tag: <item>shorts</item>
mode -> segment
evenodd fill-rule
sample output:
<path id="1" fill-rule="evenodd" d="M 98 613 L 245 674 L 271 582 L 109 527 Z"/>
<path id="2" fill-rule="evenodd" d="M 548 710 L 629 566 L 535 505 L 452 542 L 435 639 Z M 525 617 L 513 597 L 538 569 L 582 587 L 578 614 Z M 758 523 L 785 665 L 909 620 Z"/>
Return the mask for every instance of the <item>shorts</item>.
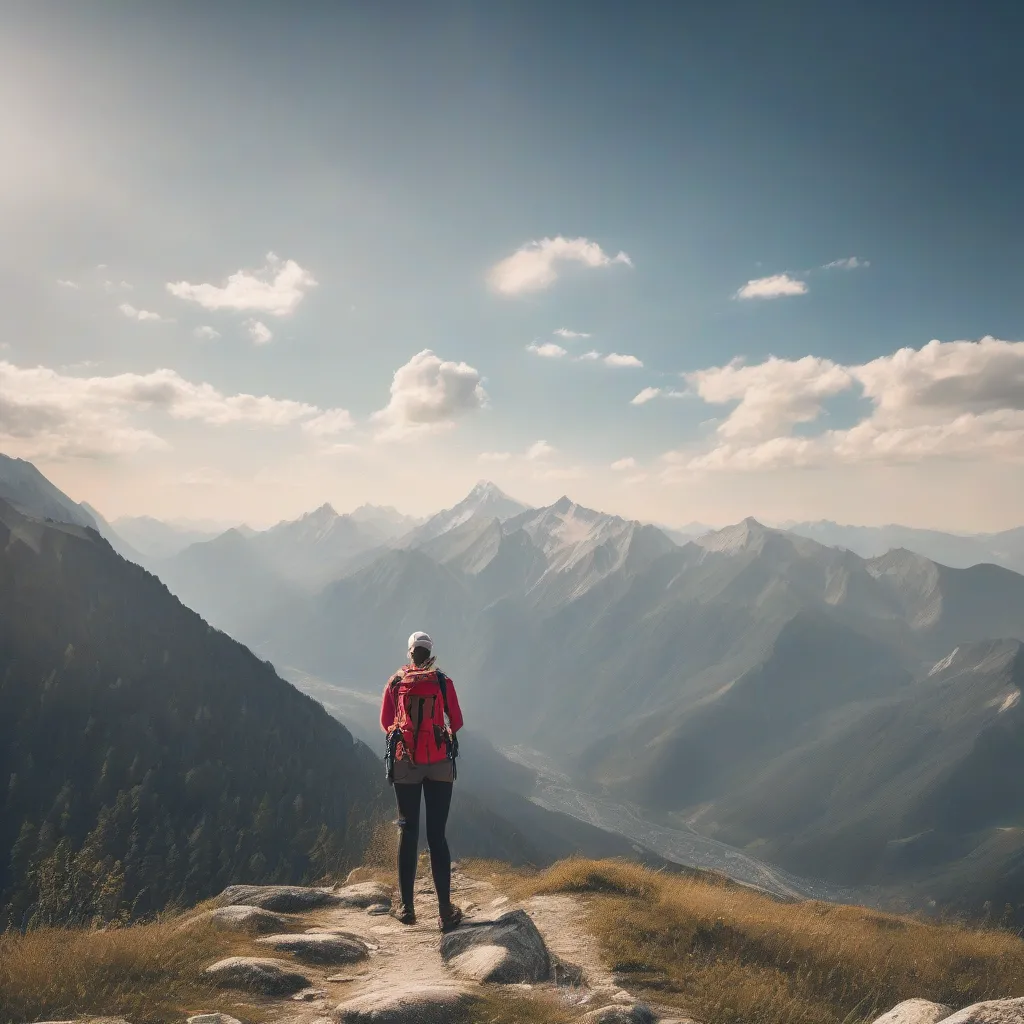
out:
<path id="1" fill-rule="evenodd" d="M 428 764 L 415 764 L 403 758 L 395 762 L 393 772 L 393 782 L 399 784 L 414 784 L 421 783 L 425 780 L 450 783 L 454 781 L 453 761 L 448 759 Z"/>

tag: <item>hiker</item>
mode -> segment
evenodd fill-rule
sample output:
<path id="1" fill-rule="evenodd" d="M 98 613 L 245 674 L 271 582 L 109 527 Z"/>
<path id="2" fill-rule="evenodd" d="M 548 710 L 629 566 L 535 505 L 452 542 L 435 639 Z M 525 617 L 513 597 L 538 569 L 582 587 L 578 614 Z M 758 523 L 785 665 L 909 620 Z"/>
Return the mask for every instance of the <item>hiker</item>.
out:
<path id="1" fill-rule="evenodd" d="M 445 933 L 459 926 L 463 912 L 451 903 L 451 858 L 445 834 L 455 778 L 458 749 L 456 734 L 464 723 L 453 682 L 436 668 L 432 639 L 425 632 L 414 632 L 408 640 L 409 661 L 385 686 L 381 712 L 381 727 L 387 735 L 386 756 L 388 781 L 393 783 L 399 812 L 400 844 L 397 858 L 401 906 L 392 908 L 392 916 L 405 925 L 415 924 L 414 889 L 417 861 L 421 792 L 426 806 L 426 835 L 439 911 L 439 928 Z"/>

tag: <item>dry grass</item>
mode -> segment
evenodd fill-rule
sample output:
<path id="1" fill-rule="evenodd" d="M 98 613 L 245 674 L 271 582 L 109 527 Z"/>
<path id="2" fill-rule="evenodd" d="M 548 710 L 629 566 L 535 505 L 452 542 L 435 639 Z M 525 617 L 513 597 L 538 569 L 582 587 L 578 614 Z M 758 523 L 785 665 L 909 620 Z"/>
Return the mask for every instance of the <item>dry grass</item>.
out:
<path id="1" fill-rule="evenodd" d="M 252 954 L 254 947 L 248 937 L 227 933 L 199 924 L 182 929 L 180 917 L 159 922 L 100 931 L 47 928 L 20 934 L 0 934 L 0 1024 L 18 1024 L 40 1020 L 64 1020 L 90 1015 L 125 1015 L 137 1024 L 184 1020 L 190 1014 L 221 1010 L 250 1021 L 263 1019 L 257 1002 L 246 1003 L 244 995 L 222 991 L 207 984 L 201 976 L 206 966 L 226 956 Z"/>
<path id="2" fill-rule="evenodd" d="M 504 886 L 519 898 L 542 892 L 584 893 L 590 902 L 590 926 L 603 943 L 612 969 L 628 977 L 627 986 L 653 1001 L 676 1006 L 708 1024 L 839 1024 L 872 1019 L 905 998 L 922 997 L 960 1007 L 981 999 L 1024 996 L 1024 942 L 1005 932 L 976 930 L 961 925 L 933 924 L 859 908 L 812 902 L 785 904 L 742 887 L 690 876 L 661 873 L 623 862 L 573 859 L 530 878 L 504 875 Z"/>
<path id="3" fill-rule="evenodd" d="M 506 991 L 494 991 L 485 994 L 483 998 L 474 1005 L 471 1018 L 474 1024 L 571 1024 L 579 1018 L 579 1012 L 573 1013 L 549 1000 L 535 998 Z"/>

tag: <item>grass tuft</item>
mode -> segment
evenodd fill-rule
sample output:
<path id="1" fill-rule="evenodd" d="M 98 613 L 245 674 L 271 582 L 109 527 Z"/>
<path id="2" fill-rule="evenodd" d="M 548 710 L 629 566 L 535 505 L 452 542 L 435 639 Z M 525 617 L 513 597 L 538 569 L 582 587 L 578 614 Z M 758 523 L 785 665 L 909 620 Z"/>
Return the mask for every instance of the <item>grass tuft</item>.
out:
<path id="1" fill-rule="evenodd" d="M 858 907 L 813 902 L 783 903 L 758 892 L 714 879 L 659 872 L 626 862 L 573 860 L 562 862 L 531 878 L 505 876 L 505 884 L 515 896 L 555 892 L 587 894 L 590 927 L 603 943 L 610 968 L 622 975 L 625 986 L 654 1002 L 672 1006 L 708 1024 L 847 1024 L 872 1019 L 904 999 L 921 996 L 959 1008 L 982 999 L 1024 996 L 1024 941 L 1006 932 L 974 929 L 960 924 L 933 924 Z"/>
<path id="2" fill-rule="evenodd" d="M 255 948 L 248 937 L 220 931 L 201 923 L 182 929 L 180 917 L 157 922 L 103 930 L 42 928 L 26 932 L 0 934 L 0 1024 L 23 1024 L 30 1021 L 75 1019 L 85 1016 L 126 1016 L 136 1024 L 155 1024 L 202 1012 L 225 1011 L 236 1017 L 261 1018 L 238 992 L 226 992 L 210 985 L 203 977 L 205 967 L 230 955 L 252 955 Z"/>

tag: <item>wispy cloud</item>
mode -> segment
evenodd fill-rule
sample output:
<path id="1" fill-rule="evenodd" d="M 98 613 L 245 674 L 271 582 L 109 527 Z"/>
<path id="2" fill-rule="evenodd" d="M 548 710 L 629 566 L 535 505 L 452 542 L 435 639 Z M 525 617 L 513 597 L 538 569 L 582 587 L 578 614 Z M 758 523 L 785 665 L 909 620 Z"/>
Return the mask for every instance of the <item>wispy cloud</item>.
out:
<path id="1" fill-rule="evenodd" d="M 643 368 L 643 363 L 638 357 L 628 354 L 612 353 L 604 357 L 603 361 L 607 366 L 615 368 Z"/>
<path id="2" fill-rule="evenodd" d="M 506 451 L 481 452 L 477 457 L 480 462 L 485 463 L 503 463 L 507 462 L 513 458 L 513 453 Z"/>
<path id="3" fill-rule="evenodd" d="M 568 340 L 584 339 L 588 339 L 592 337 L 591 333 L 575 331 L 565 328 L 559 328 L 553 331 L 553 334 Z"/>
<path id="4" fill-rule="evenodd" d="M 126 373 L 110 376 L 79 377 L 44 367 L 22 368 L 8 362 L 0 362 L 0 444 L 29 457 L 100 457 L 168 447 L 167 441 L 157 432 L 160 415 L 176 420 L 198 421 L 216 427 L 241 424 L 275 429 L 317 421 L 339 427 L 348 415 L 344 410 L 325 410 L 304 402 L 243 393 L 227 394 L 208 383 L 190 381 L 168 368 L 144 374 Z"/>
<path id="5" fill-rule="evenodd" d="M 196 328 L 192 334 L 197 338 L 203 340 L 215 340 L 220 338 L 221 334 L 211 326 L 205 325 Z"/>
<path id="6" fill-rule="evenodd" d="M 567 355 L 567 350 L 560 345 L 550 342 L 537 342 L 535 341 L 526 346 L 528 351 L 544 358 L 561 358 Z"/>
<path id="7" fill-rule="evenodd" d="M 247 331 L 255 344 L 260 345 L 269 343 L 273 338 L 273 333 L 266 325 L 260 321 L 253 319 L 249 319 L 245 324 Z"/>
<path id="8" fill-rule="evenodd" d="M 539 440 L 528 448 L 525 454 L 525 458 L 530 461 L 535 461 L 552 457 L 556 452 L 556 448 L 545 440 Z"/>
<path id="9" fill-rule="evenodd" d="M 126 317 L 142 322 L 144 321 L 159 322 L 173 322 L 169 319 L 165 318 L 158 313 L 150 311 L 139 309 L 127 303 L 123 303 L 118 306 L 119 311 Z"/>
<path id="10" fill-rule="evenodd" d="M 749 281 L 737 291 L 735 298 L 743 300 L 764 299 L 803 295 L 809 291 L 806 282 L 790 277 L 787 273 L 783 273 Z"/>
<path id="11" fill-rule="evenodd" d="M 167 283 L 167 290 L 176 297 L 197 303 L 205 309 L 216 310 L 226 309 L 240 311 L 264 313 L 273 316 L 284 316 L 293 312 L 309 290 L 317 284 L 313 276 L 292 259 L 282 261 L 271 251 L 266 258 L 266 265 L 258 270 L 240 270 L 230 275 L 224 285 L 205 283 L 194 284 L 184 281 Z"/>
<path id="12" fill-rule="evenodd" d="M 869 267 L 871 265 L 869 260 L 864 259 L 854 256 L 846 258 L 832 261 L 823 265 L 822 269 L 828 270 L 833 269 L 841 269 L 850 270 Z"/>
<path id="13" fill-rule="evenodd" d="M 633 266 L 630 258 L 624 251 L 610 257 L 599 244 L 583 237 L 569 239 L 562 236 L 527 242 L 514 253 L 495 264 L 487 276 L 491 287 L 500 294 L 513 296 L 548 288 L 557 280 L 560 264 L 575 263 L 588 268 L 601 268 L 619 264 Z"/>
<path id="14" fill-rule="evenodd" d="M 613 471 L 622 472 L 636 469 L 637 465 L 636 459 L 632 457 L 626 457 L 611 463 L 610 467 Z"/>
<path id="15" fill-rule="evenodd" d="M 81 286 L 79 283 L 71 280 L 63 279 L 57 279 L 57 285 L 63 288 L 73 290 L 80 290 Z"/>
<path id="16" fill-rule="evenodd" d="M 632 399 L 630 404 L 639 406 L 646 404 L 663 394 L 663 389 L 659 387 L 645 387 Z"/>

